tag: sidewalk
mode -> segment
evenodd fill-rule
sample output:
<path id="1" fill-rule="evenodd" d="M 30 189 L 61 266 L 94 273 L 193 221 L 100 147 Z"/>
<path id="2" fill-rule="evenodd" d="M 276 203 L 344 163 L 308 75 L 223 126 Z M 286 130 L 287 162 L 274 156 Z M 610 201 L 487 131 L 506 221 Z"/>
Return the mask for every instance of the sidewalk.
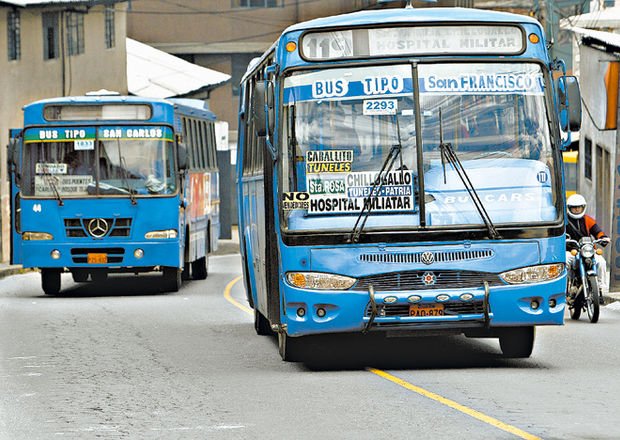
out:
<path id="1" fill-rule="evenodd" d="M 25 269 L 20 265 L 12 265 L 4 263 L 0 263 L 0 279 L 9 276 L 21 273 L 25 273 L 31 271 L 31 269 Z"/>

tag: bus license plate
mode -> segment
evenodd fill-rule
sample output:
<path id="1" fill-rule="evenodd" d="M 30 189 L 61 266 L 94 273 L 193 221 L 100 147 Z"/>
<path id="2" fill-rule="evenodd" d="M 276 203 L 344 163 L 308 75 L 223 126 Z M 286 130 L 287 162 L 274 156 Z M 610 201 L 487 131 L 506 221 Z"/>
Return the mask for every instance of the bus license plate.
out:
<path id="1" fill-rule="evenodd" d="M 444 316 L 444 304 L 416 304 L 414 305 L 410 305 L 409 316 L 418 317 Z"/>
<path id="2" fill-rule="evenodd" d="M 104 264 L 108 262 L 107 258 L 107 254 L 103 253 L 88 253 L 87 256 L 87 263 L 90 264 Z"/>

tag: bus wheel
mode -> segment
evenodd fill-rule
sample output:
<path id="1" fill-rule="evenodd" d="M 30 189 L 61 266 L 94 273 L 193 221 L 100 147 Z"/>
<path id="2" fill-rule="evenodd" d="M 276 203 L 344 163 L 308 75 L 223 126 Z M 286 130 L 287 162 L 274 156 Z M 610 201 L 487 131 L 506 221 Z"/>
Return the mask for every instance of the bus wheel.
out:
<path id="1" fill-rule="evenodd" d="M 283 361 L 290 362 L 296 362 L 302 360 L 305 354 L 305 347 L 306 341 L 303 336 L 294 338 L 289 336 L 284 332 L 280 332 L 278 335 L 278 343 L 279 353 Z"/>
<path id="2" fill-rule="evenodd" d="M 256 309 L 254 309 L 254 327 L 257 335 L 266 336 L 270 336 L 274 334 L 271 327 L 269 320 L 260 312 Z"/>
<path id="3" fill-rule="evenodd" d="M 535 327 L 530 326 L 528 327 L 520 327 L 501 329 L 499 336 L 500 347 L 505 358 L 529 358 L 533 349 L 535 337 Z"/>
<path id="4" fill-rule="evenodd" d="M 207 278 L 208 274 L 208 257 L 206 256 L 192 262 L 192 275 L 193 279 L 198 280 L 203 280 Z"/>
<path id="5" fill-rule="evenodd" d="M 88 280 L 89 274 L 87 271 L 81 270 L 73 270 L 71 273 L 74 282 L 79 283 L 87 282 Z"/>
<path id="6" fill-rule="evenodd" d="M 42 269 L 41 271 L 42 289 L 46 295 L 56 295 L 60 292 L 61 286 L 61 269 Z"/>
<path id="7" fill-rule="evenodd" d="M 108 274 L 106 270 L 95 270 L 90 273 L 92 281 L 96 283 L 102 283 L 106 281 L 108 276 Z"/>
<path id="8" fill-rule="evenodd" d="M 178 292 L 182 284 L 182 272 L 178 268 L 174 267 L 164 267 L 163 269 L 164 287 L 164 291 L 174 292 Z"/>
<path id="9" fill-rule="evenodd" d="M 186 263 L 188 262 L 184 263 L 184 267 L 182 273 L 182 280 L 185 281 L 189 280 L 190 278 L 190 263 Z"/>

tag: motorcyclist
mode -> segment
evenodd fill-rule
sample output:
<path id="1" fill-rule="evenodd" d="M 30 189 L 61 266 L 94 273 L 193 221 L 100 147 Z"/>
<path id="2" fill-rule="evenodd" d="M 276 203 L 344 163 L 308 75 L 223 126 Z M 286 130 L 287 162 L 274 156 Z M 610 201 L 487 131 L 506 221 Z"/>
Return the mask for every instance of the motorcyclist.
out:
<path id="1" fill-rule="evenodd" d="M 568 221 L 566 225 L 566 233 L 574 240 L 579 241 L 581 238 L 589 236 L 596 240 L 602 239 L 601 246 L 605 247 L 610 243 L 610 239 L 596 222 L 594 218 L 585 214 L 587 206 L 587 202 L 583 196 L 579 194 L 573 194 L 567 200 L 567 205 Z M 600 288 L 600 297 L 602 303 L 603 292 L 607 293 L 606 261 L 603 256 L 595 254 L 595 258 L 597 263 L 597 276 Z M 575 258 L 569 251 L 576 246 L 567 242 L 567 248 L 566 257 L 568 270 L 571 271 L 575 269 L 573 265 Z"/>

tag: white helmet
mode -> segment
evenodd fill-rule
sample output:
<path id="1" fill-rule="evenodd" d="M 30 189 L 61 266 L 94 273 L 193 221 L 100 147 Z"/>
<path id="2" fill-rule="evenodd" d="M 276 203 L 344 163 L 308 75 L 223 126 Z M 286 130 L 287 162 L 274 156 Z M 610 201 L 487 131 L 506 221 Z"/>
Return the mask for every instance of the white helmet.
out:
<path id="1" fill-rule="evenodd" d="M 578 194 L 572 194 L 567 200 L 567 211 L 569 216 L 575 219 L 579 219 L 583 217 L 585 213 L 587 207 L 587 203 L 585 199 L 582 195 Z"/>

